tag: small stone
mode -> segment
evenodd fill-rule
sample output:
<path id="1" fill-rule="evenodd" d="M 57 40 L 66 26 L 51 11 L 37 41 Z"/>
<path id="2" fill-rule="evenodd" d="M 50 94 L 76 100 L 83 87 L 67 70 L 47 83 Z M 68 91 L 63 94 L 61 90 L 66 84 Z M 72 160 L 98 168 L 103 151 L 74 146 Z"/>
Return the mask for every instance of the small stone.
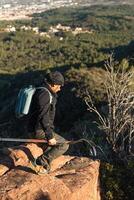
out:
<path id="1" fill-rule="evenodd" d="M 9 168 L 8 167 L 1 164 L 0 165 L 0 176 L 4 175 L 8 170 L 9 172 Z"/>

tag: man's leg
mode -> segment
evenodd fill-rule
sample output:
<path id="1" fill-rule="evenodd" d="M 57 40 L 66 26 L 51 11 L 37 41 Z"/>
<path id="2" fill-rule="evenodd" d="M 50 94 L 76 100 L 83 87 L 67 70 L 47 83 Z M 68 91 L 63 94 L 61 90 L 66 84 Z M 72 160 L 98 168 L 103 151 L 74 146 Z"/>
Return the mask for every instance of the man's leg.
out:
<path id="1" fill-rule="evenodd" d="M 68 150 L 69 146 L 69 144 L 65 143 L 66 140 L 61 136 L 59 134 L 55 133 L 55 138 L 58 144 L 51 147 L 51 149 L 47 149 L 43 154 L 49 161 L 50 162 L 58 157 L 62 155 Z"/>
<path id="2" fill-rule="evenodd" d="M 34 137 L 37 139 L 45 139 L 45 132 L 42 130 L 40 130 L 36 132 Z M 50 146 L 46 143 L 38 143 L 37 145 L 42 148 L 43 152 Z"/>
<path id="3" fill-rule="evenodd" d="M 39 156 L 38 158 L 33 160 L 34 161 L 29 162 L 31 163 L 31 168 L 38 174 L 43 174 L 47 173 L 50 169 L 50 166 L 47 160 L 46 159 L 42 159 L 41 162 Z M 43 130 L 38 130 L 36 133 L 32 133 L 31 136 L 34 136 L 31 138 L 41 139 L 45 139 L 45 134 Z M 42 148 L 43 152 L 48 148 L 49 148 L 49 145 L 46 143 L 38 143 L 38 146 Z"/>
<path id="4" fill-rule="evenodd" d="M 49 148 L 45 151 L 44 151 L 42 155 L 37 158 L 37 164 L 42 165 L 45 167 L 46 163 L 47 160 L 48 164 L 50 164 L 52 160 L 53 160 L 62 155 L 66 152 L 69 147 L 69 144 L 65 143 L 66 140 L 62 137 L 56 133 L 55 134 L 55 138 L 58 144 L 50 147 L 51 148 L 47 147 Z"/>

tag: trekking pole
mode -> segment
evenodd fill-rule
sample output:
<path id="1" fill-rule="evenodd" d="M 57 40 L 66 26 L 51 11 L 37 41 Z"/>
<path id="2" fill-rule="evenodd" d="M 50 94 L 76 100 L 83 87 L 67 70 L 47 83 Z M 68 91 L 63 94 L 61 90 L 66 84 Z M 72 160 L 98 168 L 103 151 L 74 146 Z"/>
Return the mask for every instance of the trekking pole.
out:
<path id="1" fill-rule="evenodd" d="M 44 139 L 29 139 L 15 138 L 1 138 L 0 136 L 0 142 L 20 142 L 24 143 L 22 142 L 27 143 L 46 143 L 47 145 L 48 141 Z M 86 139 L 82 138 L 78 140 L 73 141 L 75 140 L 69 140 L 71 141 L 66 140 L 63 142 L 57 142 L 56 145 L 61 145 L 65 143 L 68 144 L 76 144 L 84 141 L 88 143 L 93 149 L 95 156 L 96 154 L 96 150 L 93 143 L 91 143 L 93 142 Z"/>
<path id="2" fill-rule="evenodd" d="M 20 142 L 24 143 L 22 142 L 26 143 L 24 142 L 31 143 L 48 143 L 48 141 L 44 139 L 26 139 L 22 138 L 24 139 L 20 138 L 1 138 L 0 136 L 0 142 Z M 88 142 L 89 142 L 89 141 L 83 138 L 81 139 L 73 141 L 75 140 L 73 140 L 67 141 L 69 140 L 65 140 L 63 143 L 71 144 L 75 144 L 83 141 Z M 61 143 L 56 143 L 59 144 L 63 144 Z"/>
<path id="3" fill-rule="evenodd" d="M 77 140 L 73 141 L 75 140 L 69 140 L 71 141 L 66 140 L 63 142 L 57 142 L 56 145 L 65 144 L 63 143 L 70 144 L 76 144 L 81 142 L 85 142 L 89 144 L 92 151 L 91 154 L 95 155 L 94 156 L 95 158 L 97 154 L 96 149 L 97 148 L 99 148 L 100 151 L 105 155 L 105 154 L 101 148 L 97 145 L 93 144 L 95 143 L 90 140 L 84 139 L 86 138 L 82 138 Z M 46 143 L 47 145 L 48 141 L 44 139 L 30 139 L 14 138 L 1 138 L 0 136 L 0 142 L 17 142 L 32 143 Z"/>
<path id="4" fill-rule="evenodd" d="M 26 139 L 22 138 L 24 139 L 20 138 L 1 138 L 0 136 L 0 142 L 20 142 L 24 143 L 22 142 L 27 143 L 46 143 L 47 145 L 48 141 L 44 139 Z M 75 140 L 69 140 L 71 141 L 66 140 L 63 142 L 58 142 L 54 145 L 61 145 L 65 143 L 68 144 L 74 144 L 79 143 L 84 141 L 90 144 L 90 145 L 93 149 L 95 156 L 96 154 L 96 150 L 93 145 L 90 141 L 83 138 L 82 138 L 78 140 L 73 141 Z"/>
<path id="5" fill-rule="evenodd" d="M 0 136 L 0 142 L 22 142 L 26 143 L 24 142 L 33 143 L 48 143 L 47 140 L 43 139 L 27 139 L 13 138 L 1 138 Z"/>
<path id="6" fill-rule="evenodd" d="M 24 139 L 20 138 L 1 138 L 0 136 L 0 142 L 20 142 L 24 143 L 22 142 L 26 143 L 24 142 L 31 143 L 48 143 L 48 141 L 44 139 L 26 139 L 22 138 Z M 75 144 L 83 141 L 86 139 L 78 139 L 80 140 L 72 141 L 74 140 L 69 141 L 65 140 L 66 141 L 62 143 L 73 144 Z M 56 143 L 59 144 L 63 144 L 61 143 Z"/>

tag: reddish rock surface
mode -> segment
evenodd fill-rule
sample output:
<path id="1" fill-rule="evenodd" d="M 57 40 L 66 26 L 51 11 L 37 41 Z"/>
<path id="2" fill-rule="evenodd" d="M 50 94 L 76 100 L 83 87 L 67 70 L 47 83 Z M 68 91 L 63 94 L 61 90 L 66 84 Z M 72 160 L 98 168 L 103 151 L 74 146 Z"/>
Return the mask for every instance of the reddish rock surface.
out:
<path id="1" fill-rule="evenodd" d="M 19 149 L 10 149 L 10 151 L 5 151 L 3 152 L 5 156 L 2 156 L 1 159 L 0 171 L 2 176 L 0 178 L 0 199 L 3 200 L 100 200 L 99 186 L 99 182 L 98 178 L 99 174 L 99 161 L 92 161 L 91 159 L 82 157 L 78 157 L 62 156 L 54 160 L 52 164 L 52 170 L 49 174 L 41 175 L 36 175 L 29 167 L 29 158 L 33 156 L 35 157 L 39 156 L 42 152 L 42 150 L 34 144 L 30 144 L 28 145 L 19 147 Z M 6 173 L 4 175 L 4 166 Z"/>

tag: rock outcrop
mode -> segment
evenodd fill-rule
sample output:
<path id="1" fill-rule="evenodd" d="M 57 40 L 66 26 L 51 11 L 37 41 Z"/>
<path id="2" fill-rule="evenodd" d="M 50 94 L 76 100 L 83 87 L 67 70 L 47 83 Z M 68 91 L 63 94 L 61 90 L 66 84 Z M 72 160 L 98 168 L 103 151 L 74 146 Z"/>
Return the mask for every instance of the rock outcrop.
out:
<path id="1" fill-rule="evenodd" d="M 1 154 L 0 163 L 0 171 L 1 175 L 0 180 L 0 199 L 3 200 L 69 200 L 100 200 L 99 183 L 99 178 L 98 180 L 99 172 L 99 161 L 92 161 L 91 159 L 84 157 L 80 157 L 62 156 L 54 160 L 51 167 L 52 169 L 49 174 L 39 175 L 35 174 L 30 167 L 29 160 L 35 157 L 39 156 L 43 151 L 35 144 L 29 144 L 24 146 L 23 145 L 17 148 L 11 149 L 5 149 Z"/>

